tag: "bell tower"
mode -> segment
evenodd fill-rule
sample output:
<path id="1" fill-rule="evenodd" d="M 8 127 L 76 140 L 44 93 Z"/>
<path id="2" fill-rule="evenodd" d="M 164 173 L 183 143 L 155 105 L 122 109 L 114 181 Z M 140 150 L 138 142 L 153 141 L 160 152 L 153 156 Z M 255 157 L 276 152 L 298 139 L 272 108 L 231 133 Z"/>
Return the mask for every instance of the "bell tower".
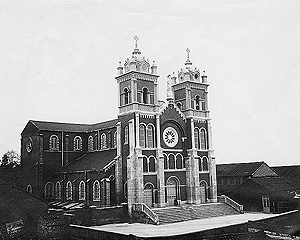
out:
<path id="1" fill-rule="evenodd" d="M 119 114 L 126 114 L 134 111 L 155 112 L 158 110 L 158 85 L 157 81 L 159 76 L 157 74 L 157 67 L 154 60 L 151 66 L 149 60 L 142 56 L 140 51 L 138 47 L 138 42 L 139 38 L 136 36 L 134 37 L 135 43 L 135 47 L 133 51 L 131 56 L 125 60 L 124 65 L 120 62 L 117 68 L 118 74 L 116 78 L 119 86 Z"/>
<path id="2" fill-rule="evenodd" d="M 208 104 L 208 88 L 207 77 L 204 70 L 201 75 L 199 68 L 194 67 L 190 59 L 190 51 L 187 47 L 187 58 L 183 68 L 179 69 L 177 79 L 174 72 L 171 78 L 172 89 L 174 96 L 174 102 L 185 116 L 187 120 L 187 129 L 189 133 L 189 139 L 187 151 L 188 151 L 187 165 L 186 169 L 187 201 L 190 203 L 198 203 L 202 202 L 201 191 L 203 192 L 203 185 L 205 185 L 206 190 L 205 191 L 209 193 L 207 197 L 210 201 L 215 202 L 217 197 L 216 172 L 216 166 L 214 152 L 212 144 L 212 132 Z M 205 177 L 208 172 L 209 178 Z M 208 167 L 203 168 L 204 165 Z M 200 182 L 203 184 L 200 186 Z"/>

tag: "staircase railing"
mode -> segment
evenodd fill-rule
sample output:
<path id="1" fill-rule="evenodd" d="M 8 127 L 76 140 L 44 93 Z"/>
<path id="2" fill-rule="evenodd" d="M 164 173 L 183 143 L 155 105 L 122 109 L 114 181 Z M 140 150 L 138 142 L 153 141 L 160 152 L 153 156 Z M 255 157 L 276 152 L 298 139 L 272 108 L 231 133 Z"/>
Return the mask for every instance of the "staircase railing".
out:
<path id="1" fill-rule="evenodd" d="M 222 202 L 225 203 L 230 206 L 236 210 L 240 213 L 244 213 L 243 209 L 243 205 L 241 205 L 236 202 L 227 196 L 223 195 L 217 197 L 218 201 L 218 202 Z"/>
<path id="2" fill-rule="evenodd" d="M 143 203 L 134 203 L 132 207 L 132 210 L 135 211 L 140 211 L 146 214 L 155 224 L 159 224 L 159 220 L 158 216 L 154 213 L 150 207 Z"/>

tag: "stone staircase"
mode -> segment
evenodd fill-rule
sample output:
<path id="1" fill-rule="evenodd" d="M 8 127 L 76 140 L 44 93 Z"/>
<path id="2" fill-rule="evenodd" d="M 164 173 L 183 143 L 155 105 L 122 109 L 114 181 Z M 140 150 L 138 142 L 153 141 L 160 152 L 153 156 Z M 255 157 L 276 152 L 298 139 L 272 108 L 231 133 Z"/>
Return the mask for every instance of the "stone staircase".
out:
<path id="1" fill-rule="evenodd" d="M 229 215 L 241 214 L 233 208 L 228 205 L 224 203 L 211 203 L 209 204 L 205 204 L 195 205 L 185 204 L 178 206 L 163 208 L 153 208 L 152 211 L 158 216 L 159 220 L 159 224 L 164 224 L 177 222 L 191 220 L 216 217 L 222 216 Z"/>

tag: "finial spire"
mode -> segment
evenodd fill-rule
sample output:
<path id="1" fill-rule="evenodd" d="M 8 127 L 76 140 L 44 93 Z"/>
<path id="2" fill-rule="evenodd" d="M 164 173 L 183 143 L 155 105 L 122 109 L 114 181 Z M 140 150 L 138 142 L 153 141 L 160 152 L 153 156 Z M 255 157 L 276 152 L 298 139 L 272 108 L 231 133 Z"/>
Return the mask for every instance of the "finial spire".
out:
<path id="1" fill-rule="evenodd" d="M 138 48 L 137 43 L 139 39 L 137 35 L 135 35 L 134 38 L 135 42 L 136 40 L 135 47 L 136 48 Z"/>
<path id="2" fill-rule="evenodd" d="M 138 36 L 135 35 L 133 39 L 135 40 L 135 48 L 133 52 L 131 53 L 136 54 L 141 54 L 141 52 L 139 51 L 137 43 L 139 39 Z"/>
<path id="3" fill-rule="evenodd" d="M 186 49 L 187 55 L 187 59 L 185 65 L 192 65 L 192 63 L 189 58 L 190 49 L 188 48 Z"/>

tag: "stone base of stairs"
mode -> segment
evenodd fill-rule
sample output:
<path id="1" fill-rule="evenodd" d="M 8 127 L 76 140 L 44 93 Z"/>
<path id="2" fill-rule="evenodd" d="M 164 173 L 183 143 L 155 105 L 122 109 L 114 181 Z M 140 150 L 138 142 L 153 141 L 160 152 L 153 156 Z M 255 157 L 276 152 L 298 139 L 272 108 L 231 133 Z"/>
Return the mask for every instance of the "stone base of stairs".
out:
<path id="1" fill-rule="evenodd" d="M 210 203 L 206 204 L 198 204 L 200 205 L 185 204 L 177 206 L 162 208 L 152 208 L 153 212 L 156 213 L 159 219 L 159 224 L 165 224 L 178 222 L 191 220 L 209 218 L 222 216 L 229 215 L 240 214 L 236 210 L 224 203 Z"/>

